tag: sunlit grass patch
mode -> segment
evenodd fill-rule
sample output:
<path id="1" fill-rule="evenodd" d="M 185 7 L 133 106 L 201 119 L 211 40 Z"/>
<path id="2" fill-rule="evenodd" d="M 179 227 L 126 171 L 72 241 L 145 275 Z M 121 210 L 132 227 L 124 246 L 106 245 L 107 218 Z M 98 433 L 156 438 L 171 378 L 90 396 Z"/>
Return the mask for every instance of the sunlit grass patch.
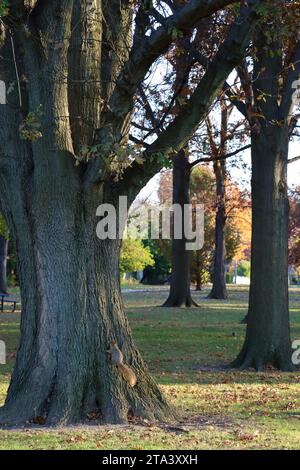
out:
<path id="1" fill-rule="evenodd" d="M 158 423 L 145 423 L 141 426 L 134 425 L 122 426 L 81 426 L 58 429 L 43 428 L 22 430 L 0 430 L 0 449 L 208 449 L 300 449 L 300 372 L 290 373 L 281 373 L 272 370 L 260 373 L 223 370 L 222 366 L 229 364 L 239 351 L 243 342 L 245 326 L 239 323 L 247 311 L 248 292 L 245 287 L 230 288 L 230 300 L 222 302 L 206 300 L 207 290 L 194 295 L 201 308 L 173 309 L 159 308 L 168 293 L 166 289 L 155 289 L 150 293 L 141 292 L 124 294 L 125 302 L 135 341 L 140 349 L 152 373 L 160 384 L 169 401 L 176 407 L 178 414 L 177 428 L 173 429 Z M 0 339 L 6 340 L 8 352 L 8 364 L 0 367 L 0 404 L 4 401 L 18 343 L 20 315 L 16 314 L 0 314 Z M 293 339 L 300 339 L 300 289 L 293 289 L 291 293 L 291 323 Z"/>

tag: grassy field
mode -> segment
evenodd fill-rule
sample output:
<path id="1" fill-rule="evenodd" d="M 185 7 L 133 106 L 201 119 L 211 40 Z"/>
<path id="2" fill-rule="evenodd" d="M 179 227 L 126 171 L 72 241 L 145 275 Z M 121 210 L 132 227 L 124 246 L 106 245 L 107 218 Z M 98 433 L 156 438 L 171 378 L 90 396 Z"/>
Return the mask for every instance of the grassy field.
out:
<path id="1" fill-rule="evenodd" d="M 125 426 L 81 426 L 62 428 L 31 427 L 13 430 L 0 430 L 0 449 L 197 449 L 300 449 L 300 371 L 293 373 L 281 373 L 271 370 L 263 373 L 232 371 L 225 371 L 213 367 L 227 364 L 236 356 L 242 345 L 245 327 L 238 323 L 246 315 L 248 295 L 246 288 L 230 288 L 230 300 L 223 302 L 206 300 L 207 290 L 194 296 L 202 307 L 191 309 L 171 309 L 157 308 L 166 297 L 166 290 L 123 293 L 135 340 L 156 379 L 171 403 L 178 408 L 179 420 L 176 426 L 146 422 L 139 425 L 129 424 Z M 8 364 L 0 367 L 0 405 L 4 400 L 17 347 L 20 314 L 0 314 L 0 339 L 5 340 L 8 347 Z M 300 289 L 292 289 L 291 294 L 291 322 L 293 339 L 300 339 Z"/>

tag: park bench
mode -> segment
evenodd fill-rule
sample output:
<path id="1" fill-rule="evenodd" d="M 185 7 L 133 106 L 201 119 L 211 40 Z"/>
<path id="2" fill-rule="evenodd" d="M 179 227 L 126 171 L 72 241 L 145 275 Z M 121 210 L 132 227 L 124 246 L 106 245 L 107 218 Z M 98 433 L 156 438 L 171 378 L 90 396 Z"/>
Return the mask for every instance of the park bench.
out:
<path id="1" fill-rule="evenodd" d="M 15 312 L 17 305 L 18 304 L 20 303 L 20 300 L 12 297 L 8 294 L 1 294 L 0 292 L 0 311 L 4 311 L 4 304 L 12 304 L 12 312 Z"/>

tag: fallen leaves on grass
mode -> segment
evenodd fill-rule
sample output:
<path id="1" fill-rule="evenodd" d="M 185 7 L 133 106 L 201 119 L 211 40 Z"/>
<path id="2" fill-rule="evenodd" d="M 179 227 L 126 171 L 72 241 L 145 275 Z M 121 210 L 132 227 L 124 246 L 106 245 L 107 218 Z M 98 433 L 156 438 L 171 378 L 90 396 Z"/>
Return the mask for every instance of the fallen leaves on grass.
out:
<path id="1" fill-rule="evenodd" d="M 241 429 L 233 431 L 236 438 L 242 441 L 251 441 L 256 439 L 259 437 L 260 433 L 258 430 L 253 430 L 255 431 L 248 432 L 242 429 Z"/>

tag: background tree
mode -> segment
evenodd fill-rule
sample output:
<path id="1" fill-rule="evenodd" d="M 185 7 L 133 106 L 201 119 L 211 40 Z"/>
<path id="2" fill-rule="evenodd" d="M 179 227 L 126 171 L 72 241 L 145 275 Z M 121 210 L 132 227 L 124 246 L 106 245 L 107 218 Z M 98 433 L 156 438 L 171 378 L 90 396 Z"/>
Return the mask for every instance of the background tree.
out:
<path id="1" fill-rule="evenodd" d="M 6 225 L 3 218 L 0 213 L 0 293 L 7 293 L 7 266 L 8 246 L 8 234 Z"/>
<path id="2" fill-rule="evenodd" d="M 120 273 L 128 273 L 140 271 L 148 266 L 150 267 L 154 265 L 154 259 L 152 254 L 149 248 L 144 246 L 142 241 L 138 239 L 137 240 L 131 239 L 124 239 L 122 243 L 121 253 L 120 258 Z"/>
<path id="3" fill-rule="evenodd" d="M 230 123 L 230 116 L 233 109 L 232 104 L 227 104 L 224 94 L 220 98 L 220 132 L 213 124 L 209 115 L 206 119 L 207 137 L 209 145 L 216 183 L 216 207 L 214 251 L 213 284 L 212 289 L 208 298 L 222 299 L 226 299 L 228 296 L 226 288 L 225 269 L 226 253 L 225 238 L 227 216 L 226 199 L 230 200 L 231 211 L 233 208 L 233 199 L 226 196 L 227 176 L 226 159 L 227 161 L 229 150 L 229 146 L 237 137 L 239 142 L 245 138 L 247 131 L 244 127 L 245 120 L 236 120 L 234 123 Z M 234 153 L 244 150 L 248 146 L 244 146 L 240 149 L 237 149 Z M 237 190 L 236 195 L 240 196 L 240 192 Z"/>
<path id="4" fill-rule="evenodd" d="M 197 290 L 200 290 L 204 283 L 210 282 L 212 271 L 212 264 L 214 252 L 215 221 L 216 205 L 216 184 L 213 171 L 208 165 L 198 165 L 193 169 L 190 180 L 190 197 L 193 204 L 204 204 L 204 245 L 200 250 L 191 253 L 190 277 L 192 282 L 196 284 Z M 229 262 L 233 258 L 241 243 L 241 236 L 239 232 L 239 222 L 237 218 L 237 208 L 242 206 L 241 200 L 243 201 L 242 193 L 234 184 L 229 185 L 229 177 L 227 181 L 228 192 L 231 196 L 231 201 L 227 204 L 228 212 L 228 223 L 224 234 L 225 240 L 227 257 L 225 261 Z M 158 192 L 160 204 L 172 204 L 173 172 L 169 170 L 162 173 Z M 162 251 L 166 257 L 170 257 L 170 253 L 167 247 L 169 241 L 162 241 L 164 248 Z"/>
<path id="5" fill-rule="evenodd" d="M 289 199 L 290 201 L 290 213 L 289 236 L 289 265 L 293 266 L 296 268 L 300 268 L 300 187 L 298 186 L 291 191 Z"/>
<path id="6" fill-rule="evenodd" d="M 204 73 L 214 57 L 215 52 L 223 41 L 232 20 L 232 11 L 229 9 L 213 15 L 210 19 L 204 18 L 198 23 L 195 34 L 177 38 L 173 47 L 166 56 L 166 77 L 164 86 L 156 84 L 146 91 L 140 89 L 141 101 L 141 106 L 146 108 L 146 113 L 141 117 L 138 113 L 138 123 L 134 122 L 135 128 L 145 131 L 147 138 L 151 134 L 149 127 L 142 119 L 146 118 L 154 127 L 156 134 L 160 133 L 168 121 L 167 112 L 176 116 L 185 105 L 197 82 Z M 172 240 L 172 271 L 169 296 L 163 305 L 169 307 L 188 307 L 197 305 L 192 299 L 190 287 L 190 253 L 186 248 L 186 238 Z M 190 163 L 191 144 L 173 154 L 173 189 L 172 194 L 173 204 L 179 205 L 183 211 L 185 205 L 190 204 L 189 190 L 191 171 L 195 163 Z M 222 276 L 219 271 L 222 270 L 224 279 L 224 258 L 223 254 L 224 240 L 224 222 L 220 225 L 222 208 L 224 199 L 220 198 L 220 193 L 224 185 L 220 181 L 221 172 L 216 170 L 226 166 L 224 161 L 218 161 L 219 156 L 214 152 L 215 148 L 211 148 L 211 159 L 216 159 L 214 167 L 218 176 L 217 181 L 218 200 L 217 227 L 216 235 L 217 243 L 214 255 L 215 263 L 215 284 Z M 226 144 L 229 138 L 227 122 L 225 130 L 225 121 L 223 112 L 221 139 L 222 159 L 226 148 Z M 172 82 L 172 95 L 166 99 L 166 93 L 165 84 Z M 201 273 L 201 262 L 204 258 L 197 254 L 199 270 L 195 273 Z M 183 3 L 175 0 L 172 5 L 175 9 Z M 185 233 L 185 221 L 182 220 L 182 232 Z M 223 261 L 219 262 L 220 253 Z M 220 234 L 223 241 L 220 245 Z M 167 69 L 171 64 L 171 72 Z M 225 281 L 223 280 L 223 288 L 225 288 Z M 214 140 L 212 134 L 210 141 Z"/>
<path id="7" fill-rule="evenodd" d="M 287 173 L 289 142 L 295 122 L 292 115 L 294 105 L 293 96 L 295 91 L 292 86 L 294 81 L 300 76 L 300 59 L 299 23 L 300 11 L 298 2 L 277 1 L 266 4 L 265 12 L 268 16 L 267 21 L 262 21 L 255 37 L 252 53 L 253 62 L 245 62 L 239 67 L 238 72 L 245 92 L 244 115 L 248 117 L 251 128 L 252 179 L 252 231 L 251 282 L 246 337 L 242 351 L 232 365 L 240 367 L 253 367 L 258 370 L 269 364 L 283 370 L 290 370 L 294 367 L 291 362 L 291 347 L 289 323 L 288 284 L 288 232 L 289 208 L 287 190 Z M 243 102 L 239 100 L 238 107 L 242 112 Z"/>

